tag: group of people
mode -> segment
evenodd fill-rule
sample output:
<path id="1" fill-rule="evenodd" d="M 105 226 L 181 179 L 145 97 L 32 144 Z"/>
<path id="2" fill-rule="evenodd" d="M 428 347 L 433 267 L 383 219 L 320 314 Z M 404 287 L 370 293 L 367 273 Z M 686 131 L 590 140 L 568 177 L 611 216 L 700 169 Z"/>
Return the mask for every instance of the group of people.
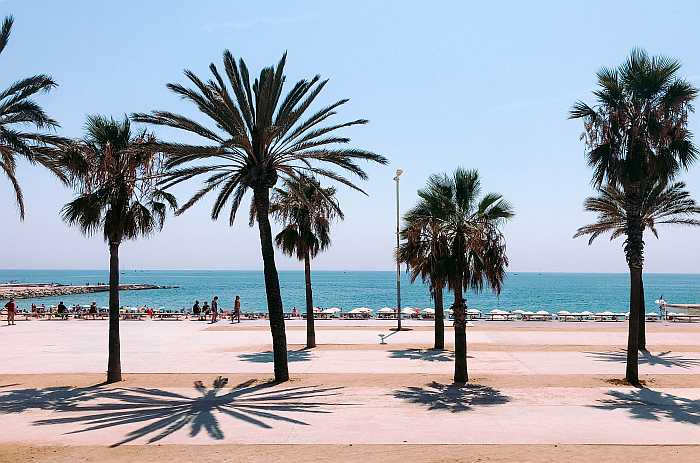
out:
<path id="1" fill-rule="evenodd" d="M 35 318 L 41 317 L 47 314 L 51 315 L 55 315 L 65 320 L 68 319 L 69 313 L 84 315 L 82 316 L 88 315 L 94 318 L 97 316 L 98 312 L 97 304 L 94 300 L 86 311 L 82 306 L 77 305 L 71 310 L 65 305 L 63 301 L 60 301 L 54 312 L 53 308 L 49 308 L 48 311 L 44 303 L 39 306 L 35 304 L 31 304 L 31 316 Z M 12 298 L 3 306 L 7 313 L 7 325 L 15 325 L 15 321 L 16 315 L 19 310 L 14 298 Z"/>
<path id="2" fill-rule="evenodd" d="M 219 308 L 219 300 L 218 296 L 214 296 L 210 305 L 206 300 L 201 307 L 198 300 L 196 300 L 192 308 L 193 317 L 197 317 L 200 320 L 204 320 L 211 316 L 211 323 L 215 323 L 218 321 L 219 315 L 224 313 Z M 241 306 L 240 295 L 235 297 L 233 309 L 230 314 L 231 316 L 231 324 L 236 320 L 240 324 Z"/>
<path id="3" fill-rule="evenodd" d="M 211 323 L 216 323 L 223 312 L 219 308 L 219 299 L 216 295 L 212 300 L 210 305 L 206 300 L 201 307 L 198 299 L 194 304 L 192 308 L 192 314 L 200 320 L 204 320 L 211 316 Z M 15 317 L 18 311 L 18 307 L 13 297 L 6 303 L 4 307 L 7 313 L 7 321 L 8 325 L 15 325 Z M 82 306 L 76 305 L 72 310 L 73 314 L 87 315 L 95 318 L 98 313 L 98 307 L 94 300 L 86 311 Z M 241 314 L 241 303 L 240 296 L 236 295 L 234 302 L 234 307 L 230 314 L 232 324 L 235 320 L 240 324 Z M 62 319 L 66 320 L 71 312 L 62 300 L 56 308 L 55 314 Z M 33 317 L 39 317 L 44 315 L 48 312 L 44 304 L 40 305 L 32 304 L 31 309 L 31 313 Z M 147 308 L 145 311 L 147 315 L 153 317 L 153 309 Z M 48 313 L 53 314 L 53 310 L 49 308 Z"/>

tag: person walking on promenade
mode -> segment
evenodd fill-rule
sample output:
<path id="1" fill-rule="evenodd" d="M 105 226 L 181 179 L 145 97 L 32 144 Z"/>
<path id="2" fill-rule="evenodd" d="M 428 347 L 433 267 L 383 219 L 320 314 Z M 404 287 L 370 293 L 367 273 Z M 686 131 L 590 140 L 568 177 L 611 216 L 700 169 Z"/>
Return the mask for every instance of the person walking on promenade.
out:
<path id="1" fill-rule="evenodd" d="M 234 321 L 234 317 L 237 321 L 237 323 L 240 323 L 240 314 L 241 308 L 240 297 L 238 294 L 235 298 L 233 311 L 231 315 L 231 323 L 235 322 Z"/>
<path id="2" fill-rule="evenodd" d="M 214 297 L 211 303 L 212 318 L 212 322 L 210 323 L 215 323 L 219 320 L 217 320 L 218 316 L 218 296 L 214 296 Z"/>
<path id="3" fill-rule="evenodd" d="M 5 304 L 5 308 L 7 311 L 7 324 L 10 325 L 15 325 L 15 315 L 17 308 L 14 298 L 11 298 L 8 303 Z"/>

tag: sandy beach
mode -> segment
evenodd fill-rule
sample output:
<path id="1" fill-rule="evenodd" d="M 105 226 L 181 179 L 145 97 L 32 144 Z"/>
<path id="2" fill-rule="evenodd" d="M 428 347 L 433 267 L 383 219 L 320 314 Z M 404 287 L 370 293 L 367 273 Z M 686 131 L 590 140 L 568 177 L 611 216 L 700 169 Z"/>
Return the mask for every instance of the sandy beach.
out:
<path id="1" fill-rule="evenodd" d="M 640 457 L 694 462 L 700 439 L 700 325 L 661 322 L 648 324 L 649 354 L 640 354 L 640 373 L 647 386 L 639 390 L 623 384 L 626 323 L 494 322 L 477 321 L 468 331 L 470 384 L 463 387 L 451 386 L 452 361 L 451 328 L 446 329 L 447 351 L 430 350 L 433 335 L 430 321 L 406 321 L 413 330 L 392 334 L 382 346 L 378 334 L 389 334 L 394 321 L 318 321 L 317 330 L 318 349 L 304 350 L 303 321 L 288 321 L 290 383 L 272 384 L 272 361 L 265 321 L 209 324 L 191 321 L 122 321 L 122 359 L 125 381 L 102 387 L 106 349 L 104 320 L 30 321 L 0 327 L 0 334 L 11 348 L 0 351 L 0 413 L 6 426 L 0 438 L 0 461 L 139 461 L 156 458 L 177 461 L 201 461 L 317 461 L 509 461 L 601 460 Z"/>

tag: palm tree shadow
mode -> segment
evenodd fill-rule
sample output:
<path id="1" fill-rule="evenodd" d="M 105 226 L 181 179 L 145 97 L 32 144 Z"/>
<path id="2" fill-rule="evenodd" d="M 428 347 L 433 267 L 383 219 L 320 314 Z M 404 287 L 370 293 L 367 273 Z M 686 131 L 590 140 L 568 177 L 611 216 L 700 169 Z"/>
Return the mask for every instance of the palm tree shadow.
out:
<path id="1" fill-rule="evenodd" d="M 435 361 L 446 362 L 454 361 L 454 352 L 435 349 L 429 349 L 407 348 L 409 349 L 391 350 L 389 352 L 391 358 L 402 358 L 414 360 Z"/>
<path id="2" fill-rule="evenodd" d="M 241 354 L 238 356 L 241 360 L 250 362 L 261 363 L 272 363 L 274 359 L 272 351 L 268 351 L 264 352 L 248 353 Z M 295 362 L 310 361 L 312 358 L 311 351 L 304 349 L 300 350 L 288 351 L 287 358 L 289 362 Z"/>
<path id="3" fill-rule="evenodd" d="M 627 409 L 634 418 L 641 419 L 659 421 L 663 418 L 669 419 L 681 423 L 700 424 L 700 401 L 686 398 L 645 388 L 632 390 L 628 392 L 611 390 L 606 394 L 611 398 L 598 401 L 601 403 L 591 407 L 608 410 Z"/>
<path id="4" fill-rule="evenodd" d="M 700 359 L 684 357 L 678 354 L 674 354 L 670 351 L 661 352 L 657 355 L 647 351 L 643 351 L 639 353 L 638 364 L 658 365 L 670 368 L 677 367 L 688 369 L 694 366 L 700 366 Z M 622 349 L 612 352 L 585 352 L 590 356 L 594 357 L 596 360 L 601 361 L 625 363 L 627 354 L 626 349 Z"/>
<path id="5" fill-rule="evenodd" d="M 0 393 L 0 413 L 4 414 L 17 413 L 21 413 L 28 410 L 61 410 L 85 401 L 93 400 L 97 391 L 97 386 L 83 388 L 63 387 L 51 387 L 42 389 L 34 388 L 12 390 Z"/>
<path id="6" fill-rule="evenodd" d="M 70 416 L 38 420 L 33 423 L 39 426 L 63 424 L 79 424 L 82 428 L 68 433 L 74 434 L 135 424 L 142 425 L 127 433 L 125 437 L 111 446 L 115 447 L 143 438 L 149 443 L 154 443 L 180 430 L 187 428 L 191 438 L 205 432 L 213 439 L 220 440 L 224 438 L 224 432 L 220 425 L 220 417 L 228 417 L 264 429 L 272 429 L 275 423 L 286 423 L 305 426 L 309 424 L 300 418 L 299 414 L 325 414 L 333 412 L 327 407 L 349 405 L 340 403 L 329 403 L 326 398 L 338 395 L 339 388 L 312 387 L 308 386 L 277 388 L 271 383 L 254 385 L 254 381 L 243 382 L 229 390 L 222 390 L 228 382 L 227 378 L 217 377 L 209 388 L 200 381 L 194 383 L 195 396 L 152 388 L 118 388 L 114 389 L 94 388 L 80 389 L 60 388 L 33 399 L 28 395 L 37 390 L 14 391 L 14 394 L 0 395 L 0 412 L 18 412 L 34 408 L 69 413 Z M 18 404 L 10 407 L 7 399 L 11 399 Z M 20 406 L 23 397 L 26 403 Z"/>
<path id="7" fill-rule="evenodd" d="M 396 390 L 393 394 L 395 398 L 405 400 L 409 402 L 427 406 L 429 410 L 445 410 L 454 413 L 472 410 L 476 406 L 488 406 L 504 404 L 510 401 L 510 397 L 504 395 L 499 391 L 491 387 L 475 384 L 458 385 L 453 383 L 449 385 L 433 382 L 423 387 L 411 387 L 401 390 Z"/>

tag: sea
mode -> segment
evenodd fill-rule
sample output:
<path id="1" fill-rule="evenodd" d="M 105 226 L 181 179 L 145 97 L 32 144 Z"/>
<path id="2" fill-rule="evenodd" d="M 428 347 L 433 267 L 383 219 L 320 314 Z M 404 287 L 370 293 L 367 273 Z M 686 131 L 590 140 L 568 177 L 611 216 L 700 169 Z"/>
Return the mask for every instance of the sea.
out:
<path id="1" fill-rule="evenodd" d="M 487 290 L 479 294 L 467 293 L 468 306 L 483 309 L 569 311 L 602 311 L 627 312 L 629 303 L 629 275 L 622 273 L 523 273 L 508 273 L 501 295 L 496 295 Z M 221 308 L 231 308 L 236 294 L 241 297 L 243 312 L 265 312 L 266 306 L 263 273 L 259 271 L 169 270 L 122 270 L 120 276 L 120 283 L 145 283 L 177 287 L 169 289 L 126 291 L 120 293 L 121 306 L 140 306 L 161 307 L 174 310 L 190 308 L 196 299 L 203 303 L 219 295 Z M 369 307 L 373 309 L 396 306 L 396 273 L 389 271 L 315 271 L 312 275 L 314 302 L 317 307 L 337 307 L 347 310 L 357 307 Z M 700 274 L 660 274 L 648 273 L 644 278 L 647 311 L 655 311 L 654 301 L 660 297 L 671 303 L 700 303 Z M 108 272 L 100 270 L 0 270 L 0 282 L 80 284 L 94 284 L 108 281 Z M 305 307 L 304 273 L 300 271 L 279 271 L 279 277 L 285 311 Z M 61 300 L 67 305 L 96 303 L 105 307 L 108 303 L 108 292 L 94 293 L 18 300 L 21 309 L 36 304 L 55 305 Z M 402 307 L 432 307 L 433 303 L 426 285 L 419 281 L 412 283 L 406 274 L 401 273 L 401 295 Z M 445 308 L 451 304 L 451 294 L 445 293 Z"/>

